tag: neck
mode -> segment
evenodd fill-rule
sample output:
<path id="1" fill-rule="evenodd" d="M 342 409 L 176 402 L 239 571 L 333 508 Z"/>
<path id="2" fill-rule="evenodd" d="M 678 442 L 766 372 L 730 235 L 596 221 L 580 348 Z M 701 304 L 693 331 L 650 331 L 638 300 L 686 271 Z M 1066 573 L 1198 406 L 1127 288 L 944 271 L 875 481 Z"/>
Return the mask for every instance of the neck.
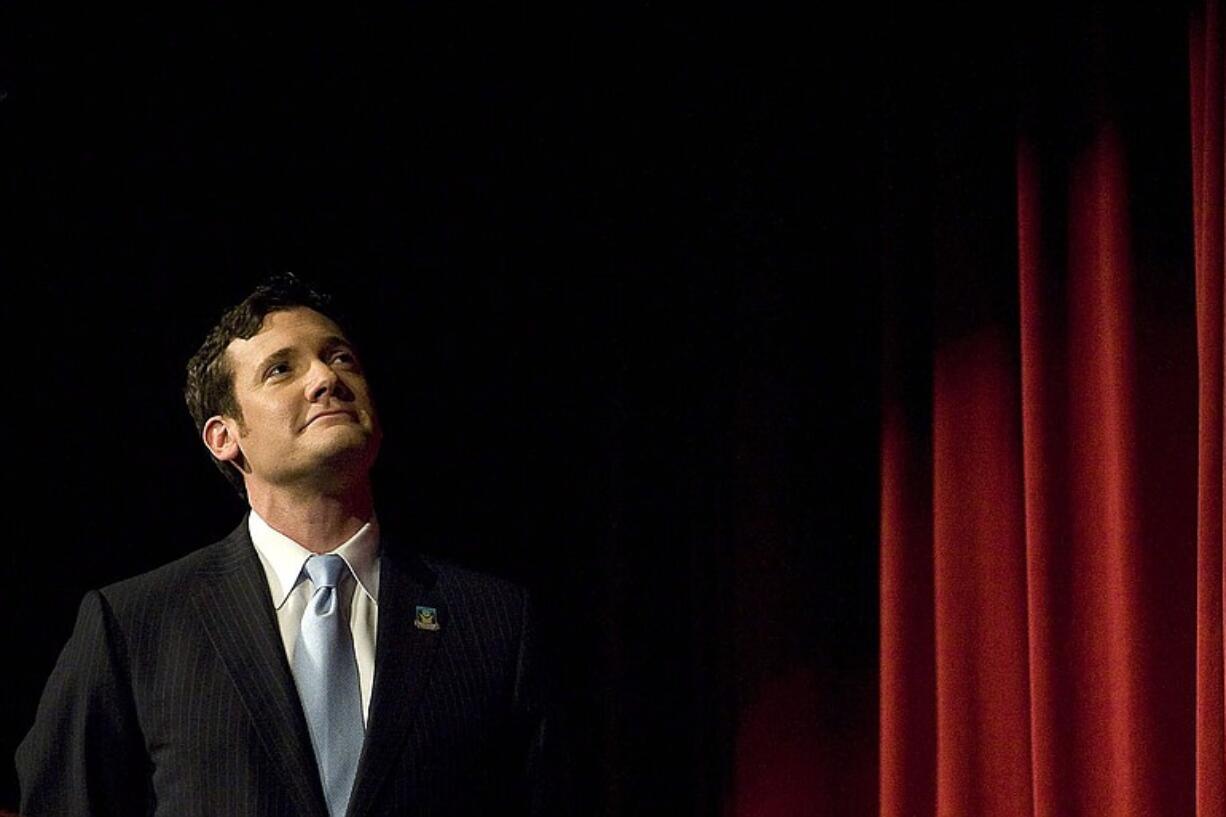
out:
<path id="1" fill-rule="evenodd" d="M 306 491 L 291 491 L 280 488 L 253 485 L 249 482 L 247 486 L 250 507 L 273 528 L 312 552 L 321 553 L 332 551 L 352 537 L 373 516 L 373 502 L 369 481 L 340 492 Z"/>

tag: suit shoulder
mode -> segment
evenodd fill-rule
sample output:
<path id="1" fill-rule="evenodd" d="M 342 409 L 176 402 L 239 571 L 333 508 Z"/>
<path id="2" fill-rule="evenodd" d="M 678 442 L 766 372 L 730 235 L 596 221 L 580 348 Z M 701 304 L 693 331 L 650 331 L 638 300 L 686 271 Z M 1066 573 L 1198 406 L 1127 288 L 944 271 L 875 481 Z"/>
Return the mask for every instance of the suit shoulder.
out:
<path id="1" fill-rule="evenodd" d="M 435 576 L 434 590 L 448 609 L 452 622 L 466 622 L 476 630 L 488 633 L 498 633 L 513 639 L 532 616 L 531 609 L 532 605 L 528 590 L 523 586 L 506 578 L 439 559 L 423 557 L 423 561 Z"/>
<path id="2" fill-rule="evenodd" d="M 495 598 L 510 603 L 523 604 L 526 600 L 528 592 L 524 586 L 503 577 L 481 571 L 436 558 L 422 555 L 422 560 L 435 575 L 438 589 L 444 596 L 463 595 L 475 595 L 488 598 Z"/>
<path id="3" fill-rule="evenodd" d="M 171 599 L 185 597 L 191 581 L 203 571 L 218 569 L 219 565 L 223 566 L 236 550 L 233 536 L 195 550 L 168 563 L 131 577 L 104 586 L 99 592 L 107 604 L 118 611 L 136 606 L 141 606 L 156 599 Z"/>

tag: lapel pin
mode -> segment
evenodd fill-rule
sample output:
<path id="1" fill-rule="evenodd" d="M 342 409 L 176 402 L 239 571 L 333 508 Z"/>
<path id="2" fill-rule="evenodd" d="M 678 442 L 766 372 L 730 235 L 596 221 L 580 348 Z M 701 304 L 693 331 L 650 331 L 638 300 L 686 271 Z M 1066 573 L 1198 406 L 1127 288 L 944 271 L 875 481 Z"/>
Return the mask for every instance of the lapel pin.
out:
<path id="1" fill-rule="evenodd" d="M 414 626 L 419 629 L 430 631 L 439 631 L 439 626 L 436 608 L 418 605 L 416 611 Z"/>

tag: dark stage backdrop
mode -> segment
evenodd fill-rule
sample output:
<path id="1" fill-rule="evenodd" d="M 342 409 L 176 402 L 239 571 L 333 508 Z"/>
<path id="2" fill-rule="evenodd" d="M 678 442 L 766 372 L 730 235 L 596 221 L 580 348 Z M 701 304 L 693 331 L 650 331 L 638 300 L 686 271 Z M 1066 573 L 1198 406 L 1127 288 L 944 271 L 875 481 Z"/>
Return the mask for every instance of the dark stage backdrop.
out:
<path id="1" fill-rule="evenodd" d="M 7 458 L 3 603 L 0 810 L 17 801 L 10 758 L 85 591 L 176 558 L 227 533 L 243 509 L 208 462 L 178 397 L 183 364 L 222 307 L 240 298 L 261 274 L 293 269 L 341 293 L 355 312 L 389 434 L 378 472 L 379 510 L 387 531 L 440 555 L 522 580 L 537 592 L 555 650 L 578 814 L 869 814 L 876 807 L 878 240 L 883 55 L 865 21 L 789 19 L 707 9 L 700 19 L 653 7 L 522 12 L 425 3 L 397 20 L 336 14 L 316 19 L 221 14 L 125 17 L 110 9 L 78 10 L 72 20 L 6 10 L 0 126 L 7 145 L 4 324 L 9 342 L 3 436 Z"/>

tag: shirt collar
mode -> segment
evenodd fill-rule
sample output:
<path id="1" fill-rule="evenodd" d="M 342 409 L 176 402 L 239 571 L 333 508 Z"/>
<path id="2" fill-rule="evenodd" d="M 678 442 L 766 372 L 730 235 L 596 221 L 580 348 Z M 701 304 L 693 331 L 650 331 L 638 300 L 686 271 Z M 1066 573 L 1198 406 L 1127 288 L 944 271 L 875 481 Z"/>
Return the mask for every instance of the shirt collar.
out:
<path id="1" fill-rule="evenodd" d="M 267 576 L 274 606 L 277 610 L 282 606 L 298 582 L 306 559 L 315 554 L 272 527 L 252 508 L 248 517 L 248 526 L 253 545 L 268 567 Z M 345 560 L 361 589 L 376 604 L 378 599 L 378 561 L 379 529 L 377 519 L 372 515 L 372 519 L 362 526 L 351 538 L 331 552 L 341 556 Z"/>

